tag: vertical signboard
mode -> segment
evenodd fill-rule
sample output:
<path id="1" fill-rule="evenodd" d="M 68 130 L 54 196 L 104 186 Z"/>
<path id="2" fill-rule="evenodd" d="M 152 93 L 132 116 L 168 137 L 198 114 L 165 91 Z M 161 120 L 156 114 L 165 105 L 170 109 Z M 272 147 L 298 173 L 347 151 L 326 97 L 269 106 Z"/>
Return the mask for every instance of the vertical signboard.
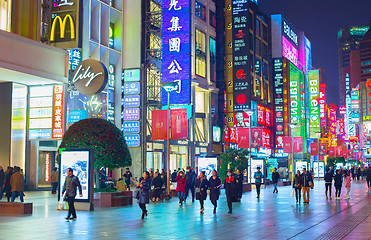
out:
<path id="1" fill-rule="evenodd" d="M 347 137 L 351 137 L 356 136 L 356 130 L 355 126 L 352 121 L 352 110 L 351 95 L 350 82 L 350 78 L 349 73 L 345 73 L 345 85 L 346 103 L 346 131 Z"/>
<path id="2" fill-rule="evenodd" d="M 273 72 L 274 76 L 274 116 L 275 132 L 276 136 L 280 135 L 284 135 L 284 114 L 283 93 L 283 62 L 282 58 L 276 58 L 274 59 L 273 60 L 274 64 L 274 68 Z"/>
<path id="3" fill-rule="evenodd" d="M 233 90 L 234 86 L 233 81 L 233 47 L 232 28 L 233 24 L 232 19 L 233 21 L 232 12 L 232 0 L 225 0 L 225 70 L 226 82 L 225 101 L 225 105 L 226 123 L 227 127 L 234 127 L 234 112 L 233 107 L 234 103 L 233 96 Z"/>
<path id="4" fill-rule="evenodd" d="M 187 139 L 188 135 L 187 113 L 187 109 L 172 109 L 171 112 L 171 139 Z"/>
<path id="5" fill-rule="evenodd" d="M 60 86 L 54 86 L 53 91 L 53 117 L 52 134 L 52 138 L 57 139 L 61 139 L 63 136 L 63 132 L 64 106 L 64 88 L 61 84 Z"/>
<path id="6" fill-rule="evenodd" d="M 232 20 L 233 24 L 232 29 L 233 58 L 233 89 L 234 111 L 241 111 L 250 108 L 250 92 L 251 92 L 249 72 L 250 71 L 248 58 L 250 50 L 249 49 L 249 37 L 250 37 L 248 21 L 248 8 L 249 0 L 241 0 L 237 1 L 232 1 Z"/>
<path id="7" fill-rule="evenodd" d="M 336 146 L 336 139 L 335 141 L 336 135 L 336 113 L 337 107 L 333 104 L 331 104 L 329 108 L 329 142 L 331 146 Z"/>
<path id="8" fill-rule="evenodd" d="M 300 97 L 300 86 L 299 75 L 299 71 L 297 68 L 296 71 L 290 71 L 290 89 L 289 87 L 290 95 L 290 115 L 291 123 L 294 123 L 298 125 L 296 126 L 299 126 L 301 121 L 301 111 L 300 106 L 301 102 Z M 300 129 L 302 128 L 298 127 L 291 129 L 293 136 L 300 136 Z"/>
<path id="9" fill-rule="evenodd" d="M 309 93 L 309 132 L 309 137 L 312 138 L 320 138 L 320 115 L 319 94 L 319 70 L 312 70 L 308 72 Z"/>
<path id="10" fill-rule="evenodd" d="M 320 126 L 322 127 L 326 127 L 326 99 L 325 95 L 326 85 L 325 83 L 320 83 L 320 95 L 319 99 L 320 109 Z"/>
<path id="11" fill-rule="evenodd" d="M 167 139 L 168 125 L 168 110 L 153 110 L 151 111 L 152 117 L 152 140 L 165 140 Z"/>
<path id="12" fill-rule="evenodd" d="M 191 12 L 190 5 L 190 0 L 163 0 L 162 3 L 162 69 L 162 82 L 176 82 L 178 88 L 170 93 L 170 100 L 171 104 L 189 104 L 191 100 L 191 87 L 190 78 L 191 58 L 190 51 L 191 47 L 190 34 L 190 24 L 191 26 L 190 17 Z M 167 92 L 162 90 L 162 103 L 167 105 Z"/>
<path id="13" fill-rule="evenodd" d="M 59 48 L 65 49 L 70 48 L 77 48 L 81 47 L 81 39 L 79 36 L 80 28 L 81 24 L 80 19 L 80 0 L 54 0 L 50 2 L 50 20 L 49 28 L 50 44 Z"/>
<path id="14" fill-rule="evenodd" d="M 351 94 L 351 95 L 352 115 L 352 122 L 355 123 L 359 123 L 360 110 L 359 97 L 359 90 L 357 89 L 352 89 Z"/>
<path id="15" fill-rule="evenodd" d="M 50 172 L 51 154 L 49 153 L 45 153 L 45 182 L 49 182 L 50 180 Z"/>

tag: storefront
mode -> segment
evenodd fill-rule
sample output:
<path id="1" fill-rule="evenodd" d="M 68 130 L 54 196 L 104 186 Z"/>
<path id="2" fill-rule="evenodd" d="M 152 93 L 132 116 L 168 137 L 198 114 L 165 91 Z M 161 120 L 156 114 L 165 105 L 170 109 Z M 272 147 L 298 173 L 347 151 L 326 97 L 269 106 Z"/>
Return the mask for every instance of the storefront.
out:
<path id="1" fill-rule="evenodd" d="M 8 32 L 0 31 L 0 49 L 1 53 L 0 58 L 0 100 L 1 104 L 0 109 L 1 113 L 0 118 L 0 133 L 2 137 L 0 141 L 0 166 L 19 166 L 25 175 L 28 189 L 38 189 L 44 187 L 50 187 L 51 182 L 50 175 L 52 170 L 56 165 L 57 146 L 64 133 L 65 113 L 64 92 L 67 81 L 67 51 L 61 50 Z M 34 60 L 37 55 L 37 61 Z"/>

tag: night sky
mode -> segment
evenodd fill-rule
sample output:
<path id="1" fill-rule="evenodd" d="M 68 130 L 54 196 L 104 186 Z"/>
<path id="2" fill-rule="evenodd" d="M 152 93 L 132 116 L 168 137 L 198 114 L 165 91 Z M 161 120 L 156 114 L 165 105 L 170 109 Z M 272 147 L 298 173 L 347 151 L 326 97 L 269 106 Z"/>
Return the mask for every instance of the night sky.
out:
<path id="1" fill-rule="evenodd" d="M 268 15 L 281 13 L 286 17 L 288 21 L 292 23 L 297 30 L 304 31 L 306 35 L 312 44 L 312 65 L 316 68 L 322 67 L 327 69 L 327 103 L 338 103 L 338 64 L 337 41 L 337 32 L 342 28 L 353 26 L 359 26 L 368 25 L 371 18 L 371 0 L 312 0 L 308 1 L 300 0 L 259 0 L 258 4 L 261 11 Z M 329 89 L 336 89 L 336 91 L 329 91 Z"/>

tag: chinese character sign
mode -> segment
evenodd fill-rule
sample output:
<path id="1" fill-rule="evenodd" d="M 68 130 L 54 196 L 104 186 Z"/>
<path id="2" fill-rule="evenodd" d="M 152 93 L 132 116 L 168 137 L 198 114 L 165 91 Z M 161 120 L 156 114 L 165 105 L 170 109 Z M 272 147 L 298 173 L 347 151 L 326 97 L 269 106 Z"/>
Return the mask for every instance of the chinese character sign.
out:
<path id="1" fill-rule="evenodd" d="M 283 56 L 290 60 L 295 66 L 299 67 L 298 62 L 298 51 L 283 35 L 282 37 L 282 42 L 283 52 Z"/>
<path id="2" fill-rule="evenodd" d="M 321 127 L 326 127 L 326 101 L 325 92 L 326 84 L 324 83 L 320 83 L 320 96 L 319 100 L 320 108 L 320 119 Z"/>
<path id="3" fill-rule="evenodd" d="M 60 86 L 54 86 L 53 91 L 53 115 L 52 134 L 52 138 L 59 139 L 63 138 L 63 128 L 64 110 L 63 106 L 64 100 L 64 88 L 61 84 Z"/>
<path id="4" fill-rule="evenodd" d="M 319 99 L 320 95 L 319 90 L 319 71 L 317 70 L 311 70 L 313 71 L 309 71 L 308 75 L 309 103 L 309 115 L 310 117 L 309 122 L 310 138 L 319 138 L 320 136 L 319 131 L 320 133 L 320 108 Z"/>
<path id="5" fill-rule="evenodd" d="M 162 82 L 176 82 L 177 86 L 176 89 L 170 92 L 170 104 L 189 104 L 191 99 L 190 68 L 191 64 L 190 45 L 190 0 L 163 0 L 163 10 L 162 39 Z M 162 91 L 162 103 L 167 105 L 167 91 Z"/>
<path id="6" fill-rule="evenodd" d="M 265 107 L 263 106 L 258 104 L 257 107 L 257 123 L 263 125 L 265 124 Z"/>

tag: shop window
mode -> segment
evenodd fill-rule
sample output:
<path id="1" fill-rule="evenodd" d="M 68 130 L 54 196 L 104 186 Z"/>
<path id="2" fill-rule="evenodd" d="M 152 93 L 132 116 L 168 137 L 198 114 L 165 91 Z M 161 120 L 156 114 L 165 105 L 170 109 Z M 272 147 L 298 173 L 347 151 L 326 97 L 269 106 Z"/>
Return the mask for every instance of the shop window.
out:
<path id="1" fill-rule="evenodd" d="M 204 21 L 206 21 L 206 7 L 199 2 L 197 0 L 195 3 L 195 15 Z"/>
<path id="2" fill-rule="evenodd" d="M 209 18 L 210 26 L 214 27 L 215 29 L 216 27 L 216 16 L 214 12 L 210 10 L 209 13 Z"/>
<path id="3" fill-rule="evenodd" d="M 204 92 L 196 91 L 195 96 L 195 112 L 198 113 L 205 113 L 205 108 L 206 110 L 205 103 L 205 96 Z"/>
<path id="4" fill-rule="evenodd" d="M 210 80 L 213 82 L 217 81 L 216 80 L 216 43 L 215 39 L 211 38 L 210 39 Z"/>
<path id="5" fill-rule="evenodd" d="M 10 31 L 11 17 L 11 0 L 0 0 L 0 30 L 8 31 L 8 32 Z"/>
<path id="6" fill-rule="evenodd" d="M 206 78 L 206 37 L 205 33 L 201 32 L 200 30 L 196 29 L 196 75 Z"/>
<path id="7" fill-rule="evenodd" d="M 195 138 L 197 138 L 194 140 L 202 142 L 206 142 L 206 140 L 205 135 L 206 137 L 205 130 L 205 126 L 204 122 L 206 120 L 203 118 L 196 118 L 196 134 Z"/>

